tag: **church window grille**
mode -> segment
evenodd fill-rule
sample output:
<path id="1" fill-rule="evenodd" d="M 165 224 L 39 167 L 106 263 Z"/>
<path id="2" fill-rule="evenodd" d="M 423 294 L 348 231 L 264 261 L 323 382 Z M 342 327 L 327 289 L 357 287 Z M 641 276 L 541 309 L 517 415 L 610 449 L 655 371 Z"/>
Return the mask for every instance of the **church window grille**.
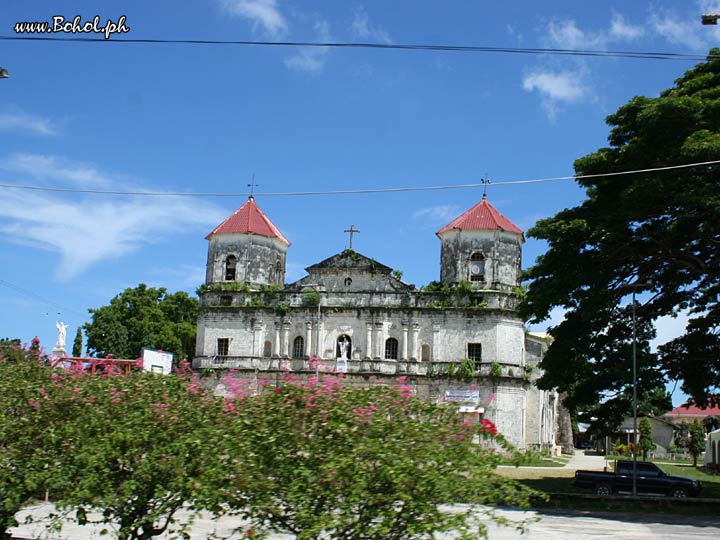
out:
<path id="1" fill-rule="evenodd" d="M 264 357 L 268 357 L 272 356 L 272 342 L 268 340 L 269 341 L 265 341 L 264 346 L 263 355 Z"/>
<path id="2" fill-rule="evenodd" d="M 220 297 L 220 306 L 231 306 L 232 302 L 232 296 L 226 295 L 224 295 Z"/>
<path id="3" fill-rule="evenodd" d="M 388 338 L 385 343 L 385 359 L 389 359 L 396 360 L 398 356 L 398 340 L 394 338 Z"/>
<path id="4" fill-rule="evenodd" d="M 225 281 L 235 281 L 236 277 L 237 257 L 233 255 L 229 255 L 226 259 L 225 268 Z"/>
<path id="5" fill-rule="evenodd" d="M 305 356 L 305 347 L 304 338 L 301 336 L 297 336 L 293 342 L 293 355 L 292 353 L 293 358 L 301 358 Z"/>
<path id="6" fill-rule="evenodd" d="M 430 360 L 430 346 L 427 344 L 423 344 L 421 348 L 421 361 L 425 362 L 429 362 Z"/>
<path id="7" fill-rule="evenodd" d="M 476 252 L 471 255 L 470 260 L 470 281 L 475 282 L 484 281 L 485 267 L 485 258 L 480 252 Z"/>
<path id="8" fill-rule="evenodd" d="M 482 358 L 482 345 L 479 343 L 467 343 L 467 357 L 474 362 L 476 369 L 479 369 L 481 364 Z"/>
<path id="9" fill-rule="evenodd" d="M 229 352 L 229 338 L 217 338 L 217 356 L 228 356 Z"/>

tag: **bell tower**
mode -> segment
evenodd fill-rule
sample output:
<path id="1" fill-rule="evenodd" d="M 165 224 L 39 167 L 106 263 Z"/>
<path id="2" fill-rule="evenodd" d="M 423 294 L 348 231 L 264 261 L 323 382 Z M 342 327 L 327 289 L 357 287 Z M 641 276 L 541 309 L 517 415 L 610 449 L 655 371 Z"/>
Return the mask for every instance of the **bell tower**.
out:
<path id="1" fill-rule="evenodd" d="M 257 288 L 263 285 L 283 285 L 285 280 L 286 252 L 290 242 L 257 206 L 254 197 L 250 196 L 248 200 L 230 216 L 213 230 L 206 238 L 209 242 L 206 275 L 206 285 L 213 283 L 232 282 L 247 283 L 250 287 Z"/>
<path id="2" fill-rule="evenodd" d="M 474 288 L 484 290 L 506 290 L 518 285 L 520 276 L 522 245 L 524 241 L 523 231 L 515 225 L 487 201 L 485 194 L 481 201 L 435 233 L 441 239 L 440 282 L 451 284 L 467 280 Z"/>

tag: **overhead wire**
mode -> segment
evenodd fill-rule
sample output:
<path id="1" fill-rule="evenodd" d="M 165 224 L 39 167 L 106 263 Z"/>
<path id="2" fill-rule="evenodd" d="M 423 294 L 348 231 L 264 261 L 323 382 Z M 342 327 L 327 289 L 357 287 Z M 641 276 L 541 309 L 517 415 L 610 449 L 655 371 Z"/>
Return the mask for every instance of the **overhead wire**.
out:
<path id="1" fill-rule="evenodd" d="M 375 188 L 315 191 L 276 192 L 254 193 L 253 196 L 272 197 L 370 194 L 377 193 L 387 193 L 465 189 L 491 186 L 535 184 L 539 183 L 585 179 L 647 173 L 720 164 L 720 160 L 709 161 L 669 166 L 584 175 L 578 175 L 532 179 L 499 181 L 485 180 L 475 183 L 429 186 L 409 186 L 393 188 Z M 50 192 L 102 195 L 127 196 L 172 197 L 203 197 L 212 198 L 248 196 L 248 192 L 236 193 L 204 193 L 182 192 L 131 191 L 87 189 L 0 183 L 0 188 Z"/>
<path id="2" fill-rule="evenodd" d="M 431 51 L 481 53 L 528 54 L 573 56 L 629 58 L 659 60 L 685 60 L 700 61 L 720 56 L 712 54 L 706 55 L 687 53 L 631 51 L 607 51 L 597 50 L 511 47 L 416 44 L 398 44 L 376 43 L 280 41 L 182 39 L 127 38 L 117 39 L 106 39 L 102 37 L 61 37 L 16 35 L 18 36 L 0 36 L 0 40 L 27 42 L 61 42 L 95 44 L 99 43 L 116 44 L 150 44 L 248 46 L 277 47 L 299 47 L 391 50 Z"/>

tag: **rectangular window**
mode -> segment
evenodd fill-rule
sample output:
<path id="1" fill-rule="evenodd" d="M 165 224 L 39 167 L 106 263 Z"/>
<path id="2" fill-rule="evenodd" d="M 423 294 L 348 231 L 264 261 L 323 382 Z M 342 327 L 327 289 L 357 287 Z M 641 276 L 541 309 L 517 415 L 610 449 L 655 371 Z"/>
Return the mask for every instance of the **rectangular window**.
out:
<path id="1" fill-rule="evenodd" d="M 482 347 L 480 343 L 467 343 L 467 357 L 475 363 L 476 369 L 480 368 L 482 357 Z"/>
<path id="2" fill-rule="evenodd" d="M 217 356 L 228 356 L 229 352 L 229 338 L 217 338 Z"/>

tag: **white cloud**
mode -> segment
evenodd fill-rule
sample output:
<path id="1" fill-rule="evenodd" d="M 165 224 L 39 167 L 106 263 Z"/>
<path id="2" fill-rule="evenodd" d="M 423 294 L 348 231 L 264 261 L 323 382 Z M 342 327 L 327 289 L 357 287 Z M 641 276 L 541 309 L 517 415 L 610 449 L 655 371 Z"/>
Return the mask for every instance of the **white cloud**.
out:
<path id="1" fill-rule="evenodd" d="M 451 221 L 460 215 L 462 211 L 460 207 L 453 205 L 439 205 L 437 206 L 422 208 L 415 211 L 412 215 L 413 219 L 423 220 L 427 222 L 429 226 L 443 225 Z"/>
<path id="2" fill-rule="evenodd" d="M 5 157 L 0 164 L 0 168 L 10 171 L 22 173 L 43 181 L 58 180 L 67 181 L 77 186 L 88 187 L 106 187 L 112 184 L 112 179 L 98 171 L 95 167 L 86 164 L 73 162 L 53 155 L 19 153 Z"/>
<path id="3" fill-rule="evenodd" d="M 573 19 L 550 21 L 548 25 L 546 39 L 553 46 L 566 49 L 597 50 L 605 49 L 612 43 L 635 41 L 646 34 L 645 28 L 627 22 L 623 15 L 613 11 L 609 28 L 597 30 L 593 32 L 581 29 Z"/>
<path id="4" fill-rule="evenodd" d="M 672 44 L 686 46 L 694 50 L 700 50 L 705 49 L 708 45 L 707 39 L 698 20 L 689 20 L 685 18 L 679 18 L 672 14 L 667 13 L 662 15 L 652 14 L 650 17 L 649 23 L 656 33 Z"/>
<path id="5" fill-rule="evenodd" d="M 61 254 L 61 259 L 55 274 L 61 279 L 67 280 L 96 264 L 106 264 L 138 249 L 144 245 L 157 243 L 189 230 L 197 230 L 204 235 L 226 216 L 226 212 L 209 203 L 183 197 L 152 197 L 120 198 L 108 196 L 74 196 L 71 200 L 60 195 L 7 188 L 0 199 L 0 232 L 10 241 Z M 108 181 L 108 176 L 91 167 L 73 169 L 67 165 L 62 172 L 63 177 L 81 182 Z M 36 160 L 45 166 L 53 160 L 44 161 Z M 34 170 L 28 168 L 24 173 L 32 175 Z M 113 184 L 121 190 L 126 188 Z"/>
<path id="6" fill-rule="evenodd" d="M 302 71 L 314 73 L 322 70 L 326 62 L 329 51 L 328 47 L 300 47 L 295 55 L 285 59 L 285 65 L 290 68 Z M 326 21 L 320 20 L 315 22 L 314 26 L 317 42 L 331 42 L 331 37 L 329 25 Z"/>
<path id="7" fill-rule="evenodd" d="M 603 37 L 599 34 L 595 34 L 584 31 L 578 27 L 574 20 L 571 19 L 562 21 L 554 20 L 550 21 L 548 28 L 547 39 L 555 46 L 566 49 L 591 49 L 601 46 L 604 42 Z"/>
<path id="8" fill-rule="evenodd" d="M 391 44 L 392 42 L 387 32 L 380 26 L 375 26 L 370 23 L 368 14 L 363 6 L 353 7 L 353 20 L 350 28 L 354 37 L 365 40 L 370 40 L 381 43 L 387 44 Z"/>
<path id="9" fill-rule="evenodd" d="M 544 70 L 528 73 L 523 79 L 523 89 L 529 92 L 538 91 L 542 97 L 542 105 L 551 121 L 555 118 L 561 102 L 570 103 L 576 103 L 587 97 L 589 90 L 584 86 L 581 73 L 568 71 L 557 72 Z"/>
<path id="10" fill-rule="evenodd" d="M 271 35 L 276 35 L 280 34 L 287 29 L 287 23 L 280 11 L 277 5 L 277 0 L 222 0 L 222 3 L 227 11 L 233 15 L 237 15 L 252 21 L 255 27 L 260 26 Z"/>
<path id="11" fill-rule="evenodd" d="M 31 115 L 16 107 L 6 107 L 0 113 L 0 130 L 7 131 L 18 131 L 41 135 L 57 135 L 57 128 L 53 121 L 47 118 L 35 115 Z"/>
<path id="12" fill-rule="evenodd" d="M 633 25 L 627 22 L 621 14 L 614 12 L 613 14 L 609 31 L 609 41 L 634 41 L 644 36 L 646 32 L 644 28 L 640 26 Z"/>

